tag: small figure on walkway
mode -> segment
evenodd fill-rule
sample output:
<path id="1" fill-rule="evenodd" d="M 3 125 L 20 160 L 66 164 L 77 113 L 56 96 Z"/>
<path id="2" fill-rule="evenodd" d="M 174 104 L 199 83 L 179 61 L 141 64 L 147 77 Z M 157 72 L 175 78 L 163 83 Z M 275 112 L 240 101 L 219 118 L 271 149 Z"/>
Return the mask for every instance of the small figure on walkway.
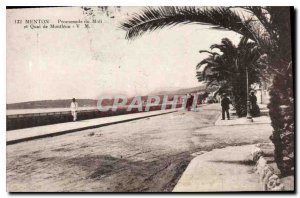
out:
<path id="1" fill-rule="evenodd" d="M 77 119 L 77 113 L 78 107 L 78 103 L 77 103 L 75 98 L 73 98 L 70 106 L 72 117 L 73 115 L 73 121 L 76 121 Z"/>
<path id="2" fill-rule="evenodd" d="M 230 120 L 229 110 L 229 106 L 231 103 L 230 99 L 229 99 L 225 93 L 222 95 L 221 105 L 222 107 L 222 120 L 225 120 L 225 114 L 226 112 L 227 119 Z"/>
<path id="3" fill-rule="evenodd" d="M 250 108 L 250 113 L 252 117 L 256 117 L 260 116 L 260 110 L 258 105 L 257 104 L 257 97 L 255 96 L 255 92 L 252 90 L 250 93 L 249 100 L 251 105 Z"/>
<path id="4" fill-rule="evenodd" d="M 193 103 L 194 97 L 193 95 L 189 94 L 187 96 L 187 111 L 191 111 Z"/>

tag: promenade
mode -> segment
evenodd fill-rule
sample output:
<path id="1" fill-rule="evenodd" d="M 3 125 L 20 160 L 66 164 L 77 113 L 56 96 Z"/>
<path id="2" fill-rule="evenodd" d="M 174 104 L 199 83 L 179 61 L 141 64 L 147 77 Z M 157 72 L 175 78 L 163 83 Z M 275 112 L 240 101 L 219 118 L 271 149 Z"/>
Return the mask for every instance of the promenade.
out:
<path id="1" fill-rule="evenodd" d="M 262 191 L 258 175 L 254 173 L 254 165 L 251 161 L 251 151 L 255 145 L 247 145 L 245 146 L 233 146 L 220 149 L 214 149 L 213 151 L 202 154 L 193 159 L 185 171 L 177 184 L 173 190 L 173 192 L 221 192 L 250 191 Z"/>
<path id="2" fill-rule="evenodd" d="M 68 133 L 89 129 L 125 122 L 131 121 L 144 118 L 151 117 L 175 112 L 178 110 L 162 110 L 158 111 L 153 111 L 145 112 L 115 116 L 99 118 L 84 120 L 79 121 L 56 124 L 41 126 L 34 127 L 22 129 L 14 130 L 7 131 L 6 140 L 7 144 L 12 144 L 35 139 L 61 135 Z"/>
<path id="3" fill-rule="evenodd" d="M 203 177 L 201 170 L 206 170 L 202 165 L 214 168 L 217 172 L 230 179 L 230 170 L 234 171 L 237 163 L 243 169 L 236 169 L 236 182 L 238 182 L 242 172 L 250 170 L 252 165 L 247 165 L 248 161 L 244 159 L 233 159 L 234 155 L 241 157 L 245 155 L 238 155 L 232 150 L 232 155 L 225 151 L 219 154 L 219 150 L 223 149 L 236 148 L 236 152 L 248 149 L 239 149 L 239 146 L 244 146 L 270 142 L 269 137 L 272 131 L 270 124 L 253 124 L 228 126 L 224 125 L 220 126 L 214 124 L 219 120 L 220 112 L 220 104 L 210 104 L 199 107 L 196 112 L 192 111 L 163 112 L 157 116 L 151 114 L 160 112 L 148 112 L 145 117 L 133 120 L 126 119 L 122 122 L 118 119 L 111 122 L 118 121 L 119 123 L 105 125 L 101 127 L 87 129 L 52 137 L 34 139 L 30 141 L 24 141 L 7 146 L 7 189 L 11 192 L 37 191 L 44 192 L 72 192 L 76 191 L 91 192 L 145 192 L 200 191 L 206 189 L 197 188 L 197 183 L 205 182 L 209 183 L 214 182 L 208 177 Z M 71 126 L 90 127 L 80 122 L 66 123 Z M 200 157 L 205 155 L 207 160 L 214 161 L 207 165 L 205 160 L 201 160 L 203 164 L 198 163 Z M 257 184 L 253 182 L 249 189 L 255 189 Z M 45 132 L 33 128 L 38 135 Z M 186 185 L 186 181 L 192 182 L 196 185 Z M 251 183 L 254 175 L 250 174 L 249 178 Z M 229 190 L 224 184 L 222 190 Z M 222 156 L 226 159 L 217 158 Z M 99 124 L 104 124 L 99 120 Z M 8 136 L 11 131 L 7 131 Z M 191 179 L 190 175 L 194 175 Z"/>
<path id="4" fill-rule="evenodd" d="M 244 146 L 242 142 L 240 144 L 223 148 L 215 149 L 209 152 L 195 154 L 197 155 L 190 163 L 172 192 L 220 192 L 225 191 L 229 192 L 244 191 L 263 191 L 259 180 L 259 176 L 254 172 L 255 164 L 252 160 L 251 152 L 255 148 L 255 144 L 248 144 Z M 245 140 L 254 135 L 253 131 L 258 130 L 264 134 L 271 134 L 272 129 L 270 123 L 270 119 L 268 116 L 264 116 L 253 118 L 253 122 L 249 122 L 246 118 L 238 118 L 233 115 L 230 120 L 221 120 L 221 116 L 216 120 L 214 130 L 217 131 L 221 131 L 226 134 L 227 132 L 239 134 L 244 134 Z M 265 141 L 266 143 L 271 141 Z"/>

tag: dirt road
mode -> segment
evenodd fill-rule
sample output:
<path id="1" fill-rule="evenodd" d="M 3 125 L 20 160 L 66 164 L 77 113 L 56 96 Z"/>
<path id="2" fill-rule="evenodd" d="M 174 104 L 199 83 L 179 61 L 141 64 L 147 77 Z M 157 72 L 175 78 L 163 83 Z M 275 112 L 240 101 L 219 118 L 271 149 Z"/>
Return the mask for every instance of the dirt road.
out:
<path id="1" fill-rule="evenodd" d="M 214 104 L 201 107 L 198 112 L 188 112 L 182 111 L 165 115 L 128 122 L 69 134 L 60 136 L 25 142 L 7 146 L 7 191 L 102 191 L 117 192 L 124 191 L 171 191 L 195 153 L 201 151 L 209 151 L 216 148 L 262 142 L 269 142 L 269 134 L 260 128 L 265 127 L 271 131 L 270 125 L 252 127 L 250 131 L 244 126 L 213 126 L 221 110 L 218 104 Z M 233 132 L 231 127 L 241 128 Z"/>

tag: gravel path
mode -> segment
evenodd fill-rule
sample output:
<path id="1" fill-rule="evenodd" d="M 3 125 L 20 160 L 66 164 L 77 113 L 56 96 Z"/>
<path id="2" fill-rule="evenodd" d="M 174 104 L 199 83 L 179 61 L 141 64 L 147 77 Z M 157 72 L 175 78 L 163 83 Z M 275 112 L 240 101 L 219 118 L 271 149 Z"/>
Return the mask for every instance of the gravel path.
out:
<path id="1" fill-rule="evenodd" d="M 102 191 L 116 192 L 127 191 L 153 191 L 157 192 L 172 191 L 178 180 L 196 152 L 203 151 L 209 151 L 215 148 L 222 148 L 228 146 L 251 144 L 261 142 L 269 142 L 269 136 L 272 130 L 269 125 L 260 125 L 247 130 L 247 126 L 213 126 L 220 112 L 219 104 L 214 104 L 201 107 L 198 112 L 179 112 L 94 129 L 82 131 L 60 136 L 25 142 L 7 146 L 7 190 L 11 192 L 23 191 Z"/>

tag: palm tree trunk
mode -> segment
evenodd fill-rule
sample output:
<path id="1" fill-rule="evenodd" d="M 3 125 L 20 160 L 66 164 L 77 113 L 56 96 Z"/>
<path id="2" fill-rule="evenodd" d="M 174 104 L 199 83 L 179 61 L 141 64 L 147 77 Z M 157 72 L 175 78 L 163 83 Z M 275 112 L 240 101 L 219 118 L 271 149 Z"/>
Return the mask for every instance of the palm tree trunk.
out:
<path id="1" fill-rule="evenodd" d="M 275 160 L 279 169 L 280 169 L 282 175 L 289 175 L 294 174 L 294 139 L 294 107 L 293 84 L 293 79 L 292 72 L 288 68 L 284 74 L 285 75 L 278 74 L 274 77 L 273 82 L 270 93 L 271 98 L 268 107 L 270 111 L 270 115 L 272 123 L 273 128 L 273 132 L 270 138 L 274 144 L 275 148 L 274 155 L 275 153 Z"/>

